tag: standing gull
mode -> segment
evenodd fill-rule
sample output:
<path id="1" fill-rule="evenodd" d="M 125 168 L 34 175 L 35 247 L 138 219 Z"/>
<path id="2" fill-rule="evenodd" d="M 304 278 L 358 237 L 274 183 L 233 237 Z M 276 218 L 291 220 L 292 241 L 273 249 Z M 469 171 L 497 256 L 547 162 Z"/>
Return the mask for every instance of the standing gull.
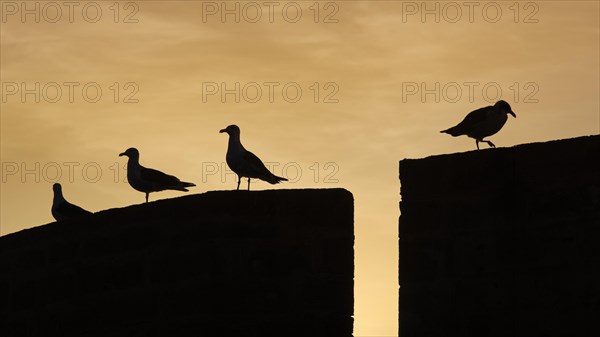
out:
<path id="1" fill-rule="evenodd" d="M 75 218 L 85 216 L 93 214 L 92 213 L 80 207 L 70 203 L 65 199 L 62 193 L 62 185 L 56 182 L 53 186 L 53 193 L 54 191 L 53 202 L 51 212 L 53 216 L 57 221 L 61 221 Z"/>
<path id="2" fill-rule="evenodd" d="M 484 142 L 492 147 L 496 146 L 490 141 L 483 140 L 483 138 L 496 134 L 504 125 L 508 118 L 507 114 L 511 114 L 515 119 L 517 117 L 507 102 L 503 100 L 499 100 L 494 106 L 489 106 L 478 109 L 471 112 L 456 126 L 440 132 L 449 134 L 455 137 L 461 135 L 465 135 L 476 140 L 477 149 L 479 149 L 479 142 Z"/>
<path id="3" fill-rule="evenodd" d="M 180 181 L 177 177 L 166 174 L 157 170 L 143 167 L 139 162 L 139 151 L 135 148 L 129 148 L 118 156 L 128 156 L 127 171 L 127 178 L 130 185 L 135 189 L 146 194 L 146 202 L 148 202 L 149 193 L 167 190 L 189 191 L 186 187 L 197 186 L 192 183 Z"/>
<path id="4" fill-rule="evenodd" d="M 276 184 L 282 181 L 287 181 L 288 179 L 276 176 L 269 171 L 258 157 L 251 152 L 245 149 L 241 143 L 240 138 L 240 130 L 238 126 L 234 125 L 229 125 L 227 128 L 220 130 L 220 133 L 226 132 L 229 136 L 226 158 L 227 165 L 238 175 L 237 191 L 239 189 L 242 176 L 248 178 L 248 190 L 250 190 L 250 178 L 256 178 L 265 181 L 271 184 Z"/>

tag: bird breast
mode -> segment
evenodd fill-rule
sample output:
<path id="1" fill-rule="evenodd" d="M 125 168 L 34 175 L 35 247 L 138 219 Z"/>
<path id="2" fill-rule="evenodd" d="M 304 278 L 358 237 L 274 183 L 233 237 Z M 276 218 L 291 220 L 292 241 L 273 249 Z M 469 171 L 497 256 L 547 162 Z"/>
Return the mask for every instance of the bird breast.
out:
<path id="1" fill-rule="evenodd" d="M 469 135 L 471 137 L 480 139 L 496 134 L 503 127 L 507 120 L 507 114 L 502 111 L 494 109 L 492 109 L 488 112 L 488 116 L 474 127 Z"/>
<path id="2" fill-rule="evenodd" d="M 243 162 L 243 152 L 238 149 L 229 149 L 227 152 L 226 157 L 226 161 L 229 167 L 234 171 L 239 170 L 244 165 Z"/>

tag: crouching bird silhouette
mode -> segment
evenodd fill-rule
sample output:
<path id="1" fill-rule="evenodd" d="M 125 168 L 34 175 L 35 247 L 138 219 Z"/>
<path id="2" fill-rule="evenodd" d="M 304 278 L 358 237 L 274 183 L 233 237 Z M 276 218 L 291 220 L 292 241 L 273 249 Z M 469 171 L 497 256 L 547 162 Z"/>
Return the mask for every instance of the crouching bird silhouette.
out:
<path id="1" fill-rule="evenodd" d="M 509 104 L 505 100 L 500 100 L 492 106 L 489 106 L 478 109 L 471 112 L 456 126 L 439 132 L 450 134 L 454 137 L 462 135 L 465 135 L 476 140 L 477 149 L 479 149 L 479 142 L 485 142 L 491 147 L 496 147 L 490 140 L 484 140 L 484 138 L 495 134 L 502 129 L 508 118 L 508 114 L 511 114 L 516 119 L 516 115 L 512 110 Z"/>
<path id="2" fill-rule="evenodd" d="M 153 192 L 157 192 L 165 190 L 169 190 L 188 191 L 187 187 L 192 187 L 197 185 L 189 182 L 183 182 L 175 176 L 169 175 L 157 170 L 144 167 L 139 163 L 139 151 L 135 148 L 129 148 L 118 156 L 128 156 L 127 171 L 127 178 L 131 187 L 138 191 L 145 193 L 146 197 L 146 204 L 148 201 L 149 193 Z"/>
<path id="3" fill-rule="evenodd" d="M 51 209 L 51 212 L 53 216 L 57 221 L 61 221 L 80 217 L 85 216 L 91 215 L 92 213 L 76 205 L 69 203 L 64 197 L 62 193 L 62 187 L 60 183 L 55 183 L 53 186 L 53 201 Z"/>
<path id="4" fill-rule="evenodd" d="M 279 177 L 270 172 L 259 158 L 251 152 L 245 149 L 241 143 L 240 138 L 240 128 L 236 125 L 229 125 L 227 128 L 220 130 L 220 133 L 227 133 L 229 136 L 228 146 L 226 156 L 226 161 L 231 170 L 235 172 L 238 175 L 237 190 L 239 190 L 241 179 L 243 177 L 248 177 L 248 190 L 250 190 L 250 182 L 251 178 L 259 179 L 267 182 L 271 184 L 276 184 L 282 181 L 287 181 L 288 179 L 281 177 Z"/>

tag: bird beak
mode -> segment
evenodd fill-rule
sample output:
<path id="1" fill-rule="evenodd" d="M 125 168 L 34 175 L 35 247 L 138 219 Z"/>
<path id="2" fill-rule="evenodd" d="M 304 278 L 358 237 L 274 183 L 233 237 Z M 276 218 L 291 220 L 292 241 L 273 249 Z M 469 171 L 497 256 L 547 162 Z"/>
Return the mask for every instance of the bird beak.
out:
<path id="1" fill-rule="evenodd" d="M 515 118 L 516 118 L 516 114 L 511 110 L 510 112 L 509 110 L 509 114 L 510 114 Z"/>
<path id="2" fill-rule="evenodd" d="M 218 132 L 221 133 L 227 132 L 226 129 L 222 129 Z"/>
<path id="3" fill-rule="evenodd" d="M 119 156 L 124 156 L 127 154 L 123 153 L 120 153 Z"/>

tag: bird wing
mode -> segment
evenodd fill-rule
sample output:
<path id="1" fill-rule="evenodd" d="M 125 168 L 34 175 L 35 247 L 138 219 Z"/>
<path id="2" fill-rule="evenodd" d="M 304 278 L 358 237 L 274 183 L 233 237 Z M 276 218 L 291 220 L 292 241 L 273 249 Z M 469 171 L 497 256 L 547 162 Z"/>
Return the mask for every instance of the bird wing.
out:
<path id="1" fill-rule="evenodd" d="M 256 175 L 256 177 L 266 174 L 270 175 L 271 173 L 260 159 L 250 151 L 245 151 L 243 154 L 243 161 L 249 166 L 245 168 L 249 174 Z"/>
<path id="2" fill-rule="evenodd" d="M 70 218 L 71 217 L 75 217 L 92 214 L 91 212 L 84 209 L 78 206 L 77 206 L 66 201 L 56 206 L 56 210 L 57 212 L 66 216 Z"/>
<path id="3" fill-rule="evenodd" d="M 494 107 L 488 106 L 473 111 L 468 114 L 460 123 L 455 126 L 441 132 L 450 134 L 455 137 L 462 135 L 468 135 L 472 137 L 474 132 L 478 132 L 477 131 L 480 125 L 485 123 L 488 118 L 488 111 Z"/>
<path id="4" fill-rule="evenodd" d="M 142 167 L 140 171 L 140 178 L 146 182 L 163 186 L 168 186 L 177 185 L 181 183 L 181 182 L 177 177 L 163 173 L 163 172 L 153 169 Z"/>
<path id="5" fill-rule="evenodd" d="M 491 105 L 486 107 L 480 108 L 469 113 L 457 126 L 467 130 L 471 129 L 472 127 L 485 121 L 488 117 L 488 113 L 489 109 L 493 108 Z"/>

